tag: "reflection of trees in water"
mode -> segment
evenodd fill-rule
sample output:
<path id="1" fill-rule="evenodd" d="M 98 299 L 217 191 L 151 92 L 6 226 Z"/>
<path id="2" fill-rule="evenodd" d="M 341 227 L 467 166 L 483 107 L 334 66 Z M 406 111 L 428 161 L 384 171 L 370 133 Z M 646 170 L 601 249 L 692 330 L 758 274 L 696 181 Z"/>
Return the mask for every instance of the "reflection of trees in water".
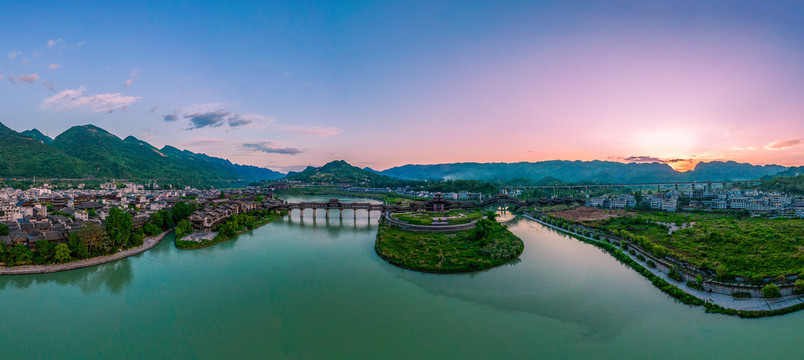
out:
<path id="1" fill-rule="evenodd" d="M 129 258 L 117 261 L 93 267 L 61 272 L 49 274 L 27 275 L 17 275 L 0 277 L 0 289 L 13 288 L 25 289 L 34 284 L 47 284 L 52 282 L 64 286 L 76 286 L 81 289 L 85 294 L 94 293 L 105 287 L 112 293 L 119 293 L 133 281 L 133 272 Z"/>

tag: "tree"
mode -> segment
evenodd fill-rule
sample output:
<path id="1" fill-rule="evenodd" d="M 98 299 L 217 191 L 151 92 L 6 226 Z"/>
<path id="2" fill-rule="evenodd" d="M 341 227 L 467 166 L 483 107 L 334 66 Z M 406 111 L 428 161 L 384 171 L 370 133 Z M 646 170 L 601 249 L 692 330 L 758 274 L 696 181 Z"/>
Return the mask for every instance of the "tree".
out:
<path id="1" fill-rule="evenodd" d="M 81 228 L 78 232 L 78 236 L 82 241 L 85 247 L 88 249 L 89 253 L 98 254 L 106 237 L 106 235 L 103 230 L 98 224 L 90 222 L 84 222 Z"/>
<path id="2" fill-rule="evenodd" d="M 718 266 L 716 270 L 717 277 L 722 280 L 726 278 L 728 273 L 728 268 L 727 270 L 726 266 L 721 264 L 721 265 Z"/>
<path id="3" fill-rule="evenodd" d="M 89 257 L 89 251 L 80 238 L 77 233 L 70 233 L 67 243 L 72 255 L 73 256 L 79 259 L 83 259 Z"/>
<path id="4" fill-rule="evenodd" d="M 38 240 L 36 243 L 37 252 L 39 256 L 41 263 L 51 263 L 55 254 L 55 245 L 46 240 Z"/>
<path id="5" fill-rule="evenodd" d="M 161 232 L 161 228 L 156 225 L 152 222 L 147 222 L 149 223 L 146 223 L 143 229 L 145 233 L 151 236 L 153 236 L 157 235 Z"/>
<path id="6" fill-rule="evenodd" d="M 804 294 L 804 279 L 797 279 L 795 282 L 795 293 L 798 294 Z"/>
<path id="7" fill-rule="evenodd" d="M 127 245 L 131 234 L 133 222 L 131 215 L 117 208 L 112 208 L 106 219 L 105 225 L 105 229 L 111 240 L 114 248 L 123 247 Z"/>
<path id="8" fill-rule="evenodd" d="M 149 224 L 152 224 L 157 227 L 161 229 L 164 228 L 164 214 L 160 211 L 161 212 L 156 212 L 150 215 L 150 219 Z"/>
<path id="9" fill-rule="evenodd" d="M 5 225 L 1 223 L 0 224 L 0 236 L 7 235 L 10 233 L 9 228 Z"/>
<path id="10" fill-rule="evenodd" d="M 176 238 L 178 239 L 182 237 L 191 233 L 192 233 L 192 226 L 189 220 L 185 219 L 182 219 L 177 225 L 175 232 L 176 234 Z"/>
<path id="11" fill-rule="evenodd" d="M 55 248 L 55 259 L 59 262 L 65 262 L 70 260 L 71 258 L 69 246 L 66 244 L 58 244 Z"/>
<path id="12" fill-rule="evenodd" d="M 762 288 L 763 297 L 768 298 L 776 298 L 781 297 L 781 295 L 780 288 L 776 285 L 772 283 L 771 283 Z"/>
<path id="13" fill-rule="evenodd" d="M 33 258 L 33 254 L 27 246 L 20 244 L 18 244 L 13 247 L 11 251 L 11 255 L 13 258 L 15 263 L 27 263 L 32 262 Z"/>

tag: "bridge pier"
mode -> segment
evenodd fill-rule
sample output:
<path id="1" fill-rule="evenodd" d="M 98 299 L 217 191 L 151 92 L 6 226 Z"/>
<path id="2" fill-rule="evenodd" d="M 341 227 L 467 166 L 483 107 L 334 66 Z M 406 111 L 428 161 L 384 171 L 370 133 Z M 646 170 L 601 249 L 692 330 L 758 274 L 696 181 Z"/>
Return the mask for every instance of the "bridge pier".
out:
<path id="1" fill-rule="evenodd" d="M 328 207 L 326 210 L 326 219 L 329 219 L 330 217 L 330 210 Z"/>
<path id="2" fill-rule="evenodd" d="M 304 209 L 302 208 L 299 209 L 300 213 L 300 218 L 303 218 L 304 214 Z"/>
<path id="3" fill-rule="evenodd" d="M 313 219 L 316 219 L 317 209 L 315 208 L 312 209 L 313 213 Z"/>
<path id="4" fill-rule="evenodd" d="M 339 209 L 339 217 L 342 221 L 343 217 L 343 209 Z"/>

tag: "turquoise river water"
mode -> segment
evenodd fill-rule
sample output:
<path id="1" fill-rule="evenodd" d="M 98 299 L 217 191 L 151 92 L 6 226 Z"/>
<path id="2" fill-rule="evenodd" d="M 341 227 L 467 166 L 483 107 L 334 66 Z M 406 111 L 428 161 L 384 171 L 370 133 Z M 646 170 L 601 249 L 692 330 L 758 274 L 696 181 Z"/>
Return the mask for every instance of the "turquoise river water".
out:
<path id="1" fill-rule="evenodd" d="M 342 222 L 336 214 L 327 222 L 322 211 L 314 222 L 309 210 L 302 222 L 297 213 L 213 247 L 187 251 L 175 250 L 170 236 L 149 252 L 110 264 L 62 273 L 0 277 L 0 308 L 2 312 L 0 344 L 3 358 L 342 358 L 346 359 L 391 358 L 588 358 L 683 359 L 803 358 L 800 338 L 804 331 L 804 312 L 763 319 L 748 319 L 704 313 L 703 308 L 683 305 L 653 287 L 648 281 L 597 248 L 525 219 L 503 216 L 510 229 L 526 243 L 520 261 L 483 272 L 458 275 L 424 274 L 397 268 L 381 260 L 374 252 L 378 213 L 368 222 L 363 210 L 354 221 L 351 211 L 345 211 Z"/>

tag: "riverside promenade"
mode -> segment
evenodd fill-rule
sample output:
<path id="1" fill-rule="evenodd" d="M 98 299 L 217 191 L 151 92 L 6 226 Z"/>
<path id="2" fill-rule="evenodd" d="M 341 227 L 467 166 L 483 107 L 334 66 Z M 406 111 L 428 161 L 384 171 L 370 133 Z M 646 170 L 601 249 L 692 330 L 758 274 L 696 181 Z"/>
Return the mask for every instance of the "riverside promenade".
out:
<path id="1" fill-rule="evenodd" d="M 142 253 L 156 246 L 165 236 L 174 230 L 168 230 L 156 236 L 145 238 L 142 245 L 138 247 L 127 249 L 111 255 L 95 257 L 61 264 L 39 265 L 30 265 L 10 267 L 0 267 L 0 275 L 22 275 L 51 273 L 70 270 L 99 265 L 119 260 Z"/>
<path id="2" fill-rule="evenodd" d="M 626 251 L 622 252 L 654 274 L 662 278 L 669 283 L 674 285 L 686 292 L 702 300 L 730 309 L 752 311 L 764 311 L 777 310 L 804 303 L 804 295 L 796 295 L 786 296 L 779 298 L 758 298 L 736 299 L 730 295 L 711 293 L 707 291 L 702 291 L 688 287 L 685 282 L 682 282 L 669 278 L 667 274 L 658 269 L 646 266 L 644 261 L 641 261 Z M 560 232 L 564 233 L 596 243 L 601 241 L 568 230 L 559 228 L 555 226 L 525 214 L 522 215 L 526 218 L 537 222 L 540 224 Z"/>

